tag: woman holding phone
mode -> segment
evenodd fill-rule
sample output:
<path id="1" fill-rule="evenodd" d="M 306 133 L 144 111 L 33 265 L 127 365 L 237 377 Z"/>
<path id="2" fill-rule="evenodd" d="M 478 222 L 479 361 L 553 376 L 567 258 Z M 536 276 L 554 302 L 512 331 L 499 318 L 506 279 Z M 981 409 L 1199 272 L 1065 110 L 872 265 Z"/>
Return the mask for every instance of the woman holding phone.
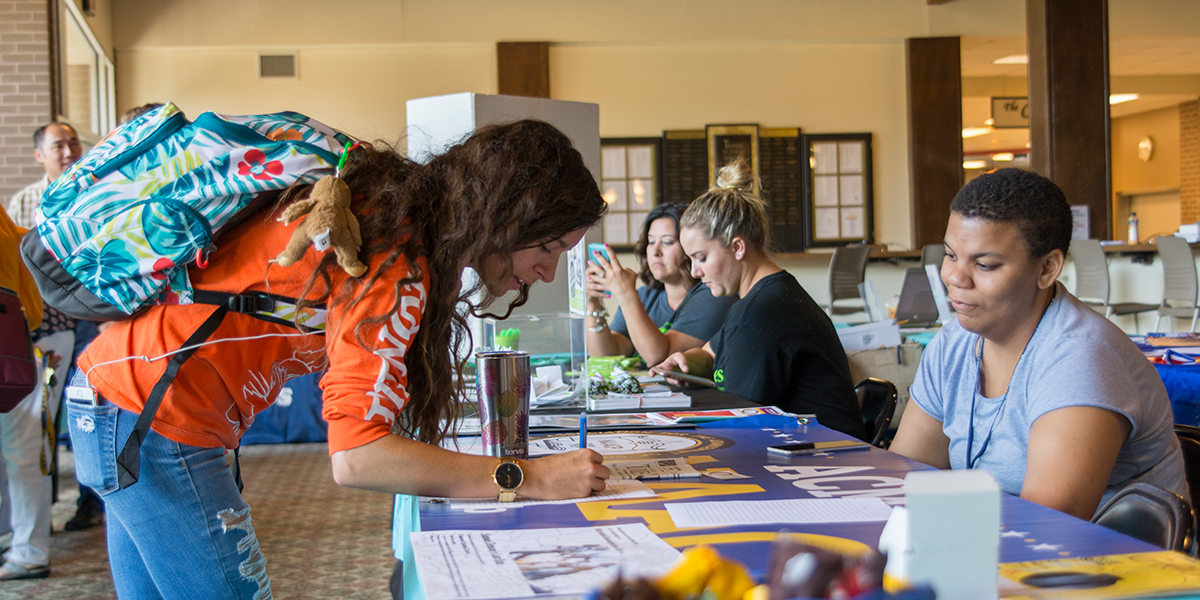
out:
<path id="1" fill-rule="evenodd" d="M 692 375 L 711 376 L 720 389 L 764 405 L 775 405 L 789 412 L 815 414 L 820 424 L 862 439 L 865 434 L 846 356 L 831 321 L 793 277 L 773 262 L 767 253 L 769 231 L 763 201 L 750 191 L 752 176 L 743 160 L 721 169 L 716 185 L 693 202 L 680 220 L 680 239 L 692 263 L 692 274 L 702 280 L 716 296 L 741 296 L 730 309 L 720 330 L 703 346 L 672 354 L 652 370 L 656 372 L 678 371 Z"/>
<path id="2" fill-rule="evenodd" d="M 590 354 L 605 356 L 629 356 L 638 353 L 648 365 L 657 364 L 670 354 L 701 346 L 720 328 L 726 312 L 737 298 L 716 298 L 704 284 L 691 275 L 691 262 L 678 241 L 679 221 L 688 206 L 680 202 L 656 206 L 645 219 L 635 251 L 641 265 L 639 273 L 623 267 L 613 252 L 595 252 L 589 247 L 587 341 Z M 610 324 L 603 301 L 611 295 L 620 306 Z M 644 283 L 637 287 L 638 278 Z"/>

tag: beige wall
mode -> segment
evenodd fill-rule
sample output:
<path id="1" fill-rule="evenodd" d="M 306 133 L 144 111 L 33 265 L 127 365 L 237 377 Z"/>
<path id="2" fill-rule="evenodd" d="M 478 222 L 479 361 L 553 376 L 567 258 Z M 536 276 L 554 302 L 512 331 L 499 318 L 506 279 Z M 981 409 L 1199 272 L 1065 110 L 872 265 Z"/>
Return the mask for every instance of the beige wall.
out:
<path id="1" fill-rule="evenodd" d="M 243 47 L 191 48 L 161 48 L 118 50 L 118 111 L 148 102 L 173 101 L 192 117 L 207 110 L 229 114 L 253 114 L 289 110 L 299 111 L 358 137 L 396 142 L 405 128 L 405 103 L 407 99 L 461 92 L 496 93 L 495 49 L 491 44 L 413 45 L 401 45 L 274 48 L 270 51 L 297 51 L 298 77 L 294 79 L 258 79 L 258 48 Z"/>
<path id="2" fill-rule="evenodd" d="M 1176 106 L 1118 118 L 1112 120 L 1112 155 L 1113 189 L 1116 194 L 1178 187 L 1180 182 L 1179 141 L 1179 110 Z M 1148 161 L 1138 159 L 1137 148 L 1140 139 L 1147 136 L 1154 140 L 1154 150 L 1152 158 Z"/>
<path id="3" fill-rule="evenodd" d="M 606 0 L 602 2 L 551 0 L 365 0 L 335 3 L 322 0 L 101 0 L 112 3 L 113 44 L 116 48 L 118 111 L 152 101 L 174 101 L 191 115 L 206 110 L 236 113 L 297 109 L 361 137 L 396 140 L 405 124 L 404 104 L 407 99 L 456 92 L 496 93 L 495 41 L 551 41 L 551 97 L 599 103 L 602 136 L 655 136 L 665 129 L 697 129 L 712 123 L 749 122 L 768 127 L 798 126 L 809 132 L 870 132 L 874 135 L 876 240 L 905 248 L 910 244 L 904 38 L 927 36 L 1024 36 L 1024 0 L 959 0 L 932 6 L 924 0 L 696 0 Z M 1112 34 L 1200 33 L 1200 2 L 1189 0 L 1109 0 Z M 257 55 L 261 52 L 298 51 L 298 79 L 262 81 L 257 78 Z"/>
<path id="4" fill-rule="evenodd" d="M 564 44 L 551 47 L 551 93 L 554 98 L 598 103 L 601 108 L 601 136 L 612 137 L 656 135 L 665 129 L 702 129 L 706 123 L 757 123 L 765 127 L 800 127 L 808 133 L 872 132 L 875 169 L 876 241 L 908 247 L 910 239 L 907 160 L 907 136 L 904 47 L 902 42 L 850 44 L 732 44 L 610 45 Z"/>
<path id="5" fill-rule="evenodd" d="M 1114 234 L 1124 239 L 1127 217 L 1131 211 L 1137 213 L 1139 220 L 1139 236 L 1143 241 L 1153 235 L 1169 233 L 1177 230 L 1181 220 L 1178 188 L 1180 183 L 1179 110 L 1177 106 L 1112 119 L 1112 168 L 1114 199 Z M 1149 136 L 1154 142 L 1154 150 L 1150 161 L 1139 160 L 1137 149 L 1139 140 Z"/>

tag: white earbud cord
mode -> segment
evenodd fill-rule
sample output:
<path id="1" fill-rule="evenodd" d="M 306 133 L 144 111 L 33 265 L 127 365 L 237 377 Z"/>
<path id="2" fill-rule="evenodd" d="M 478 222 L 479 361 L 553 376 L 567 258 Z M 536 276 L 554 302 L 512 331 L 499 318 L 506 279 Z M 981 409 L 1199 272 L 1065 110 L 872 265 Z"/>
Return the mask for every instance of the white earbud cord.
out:
<path id="1" fill-rule="evenodd" d="M 89 378 L 92 371 L 100 367 L 132 360 L 141 360 L 148 363 L 168 358 L 176 354 L 210 345 L 228 342 L 250 341 L 262 339 L 279 337 L 281 338 L 300 337 L 314 335 L 325 335 L 324 331 L 314 331 L 309 332 L 269 334 L 236 338 L 226 338 L 215 340 L 210 340 L 190 346 L 186 346 L 153 358 L 142 355 L 125 357 L 96 364 L 89 368 L 84 374 L 85 379 Z"/>

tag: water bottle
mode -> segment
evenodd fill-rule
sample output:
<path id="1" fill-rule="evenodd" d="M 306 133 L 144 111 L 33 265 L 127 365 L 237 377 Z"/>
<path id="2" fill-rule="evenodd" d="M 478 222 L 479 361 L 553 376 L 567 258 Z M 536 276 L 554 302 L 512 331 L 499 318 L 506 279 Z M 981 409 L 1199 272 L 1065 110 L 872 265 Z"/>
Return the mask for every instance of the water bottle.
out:
<path id="1" fill-rule="evenodd" d="M 1140 240 L 1138 229 L 1138 218 L 1136 213 L 1131 213 L 1128 219 L 1128 233 L 1127 240 L 1129 244 L 1138 244 Z"/>

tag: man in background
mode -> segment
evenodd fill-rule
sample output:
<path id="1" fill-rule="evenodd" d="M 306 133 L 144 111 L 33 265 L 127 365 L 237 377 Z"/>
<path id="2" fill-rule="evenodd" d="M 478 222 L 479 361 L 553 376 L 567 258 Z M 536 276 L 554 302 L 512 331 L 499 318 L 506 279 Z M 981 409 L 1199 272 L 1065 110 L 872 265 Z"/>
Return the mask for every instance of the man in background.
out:
<path id="1" fill-rule="evenodd" d="M 36 228 L 36 210 L 47 187 L 82 156 L 82 147 L 77 133 L 73 127 L 65 123 L 50 122 L 33 133 L 34 157 L 44 168 L 44 176 L 14 195 L 7 207 L 8 214 L 19 228 L 30 229 Z M 35 342 L 42 346 L 52 342 L 52 349 L 60 358 L 59 366 L 56 370 L 55 385 L 50 391 L 56 403 L 60 395 L 78 342 L 85 346 L 96 334 L 96 325 L 86 322 L 78 322 L 47 306 L 43 323 L 33 334 Z M 64 527 L 70 531 L 87 529 L 103 523 L 103 505 L 99 497 L 89 488 L 80 485 L 80 496 L 77 513 Z M 8 510 L 0 506 L 0 531 L 7 527 Z"/>
<path id="2" fill-rule="evenodd" d="M 82 147 L 76 132 L 69 124 L 52 122 L 35 131 L 33 138 L 35 159 L 44 167 L 45 175 L 39 180 L 31 184 L 13 196 L 7 207 L 8 214 L 17 226 L 26 229 L 33 229 L 36 225 L 35 212 L 43 194 L 51 181 L 56 179 L 82 156 Z"/>

